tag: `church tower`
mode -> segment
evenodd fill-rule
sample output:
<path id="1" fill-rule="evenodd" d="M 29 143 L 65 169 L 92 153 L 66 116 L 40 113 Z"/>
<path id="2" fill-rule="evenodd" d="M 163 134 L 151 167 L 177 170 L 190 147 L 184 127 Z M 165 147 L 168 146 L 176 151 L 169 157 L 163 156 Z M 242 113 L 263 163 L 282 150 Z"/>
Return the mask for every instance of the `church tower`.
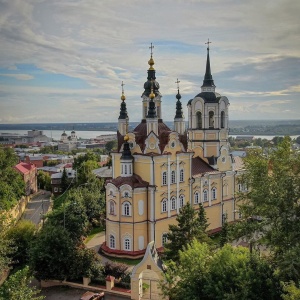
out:
<path id="1" fill-rule="evenodd" d="M 209 39 L 207 43 L 207 53 L 206 70 L 202 86 L 201 87 L 201 92 L 188 102 L 188 148 L 196 153 L 213 167 L 217 168 L 217 160 L 221 155 L 222 149 L 226 148 L 228 153 L 228 112 L 229 102 L 227 98 L 215 92 L 216 87 L 211 73 L 209 47 Z"/>
<path id="2" fill-rule="evenodd" d="M 177 79 L 178 80 L 174 83 L 177 83 L 177 88 L 178 92 L 176 96 L 177 101 L 176 104 L 176 114 L 174 120 L 174 130 L 180 134 L 181 135 L 183 135 L 185 131 L 185 122 L 183 114 L 181 100 L 180 102 L 181 96 L 179 92 L 179 82 L 181 82 Z"/>

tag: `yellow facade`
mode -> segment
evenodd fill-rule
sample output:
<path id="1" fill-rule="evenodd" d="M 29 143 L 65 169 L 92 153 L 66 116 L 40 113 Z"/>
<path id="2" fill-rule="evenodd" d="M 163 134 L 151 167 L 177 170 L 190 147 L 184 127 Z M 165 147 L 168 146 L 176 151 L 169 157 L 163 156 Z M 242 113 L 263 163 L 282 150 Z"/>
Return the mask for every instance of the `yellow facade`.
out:
<path id="1" fill-rule="evenodd" d="M 107 181 L 106 188 L 107 217 L 106 226 L 106 243 L 101 249 L 111 256 L 142 257 L 149 242 L 154 241 L 157 248 L 163 247 L 170 224 L 175 224 L 181 207 L 189 202 L 197 211 L 201 202 L 206 210 L 210 231 L 219 231 L 225 219 L 229 222 L 233 221 L 238 217 L 236 204 L 235 191 L 239 188 L 237 179 L 241 165 L 237 160 L 233 160 L 229 153 L 228 140 L 228 111 L 229 103 L 228 99 L 214 92 L 214 87 L 212 79 L 204 81 L 201 93 L 188 102 L 188 129 L 183 132 L 176 132 L 167 127 L 161 119 L 161 96 L 158 90 L 159 86 L 155 79 L 155 69 L 149 68 L 142 104 L 143 118 L 140 124 L 124 138 L 124 134 L 118 133 L 119 139 L 118 150 L 112 153 L 113 178 Z M 175 122 L 181 125 L 175 128 L 184 128 L 185 124 L 184 118 L 181 110 L 180 95 L 178 89 Z M 207 93 L 207 85 L 212 85 Z M 159 108 L 159 114 L 155 111 Z"/>

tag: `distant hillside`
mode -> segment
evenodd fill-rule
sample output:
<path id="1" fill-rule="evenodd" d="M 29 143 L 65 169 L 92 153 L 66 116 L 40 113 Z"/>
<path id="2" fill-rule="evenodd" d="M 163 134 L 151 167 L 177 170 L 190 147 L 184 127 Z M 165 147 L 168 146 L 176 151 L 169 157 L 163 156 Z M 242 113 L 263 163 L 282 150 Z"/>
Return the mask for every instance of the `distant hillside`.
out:
<path id="1" fill-rule="evenodd" d="M 300 120 L 229 120 L 230 134 L 232 135 L 300 135 Z M 0 130 L 48 130 L 64 130 L 69 131 L 73 129 L 77 131 L 116 131 L 118 126 L 118 122 L 103 123 L 55 123 L 9 124 L 0 124 Z M 129 131 L 135 128 L 139 122 L 129 122 Z M 173 128 L 173 121 L 166 121 L 165 123 L 171 128 Z"/>

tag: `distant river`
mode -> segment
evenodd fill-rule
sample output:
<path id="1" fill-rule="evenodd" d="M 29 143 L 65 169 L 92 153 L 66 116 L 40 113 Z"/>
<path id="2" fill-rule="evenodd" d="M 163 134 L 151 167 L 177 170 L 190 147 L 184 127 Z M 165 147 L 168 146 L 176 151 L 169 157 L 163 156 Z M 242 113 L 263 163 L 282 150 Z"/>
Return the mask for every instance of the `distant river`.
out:
<path id="1" fill-rule="evenodd" d="M 76 131 L 76 134 L 78 138 L 86 139 L 95 138 L 98 136 L 103 135 L 112 134 L 116 134 L 116 132 L 114 131 Z M 60 140 L 62 132 L 64 131 L 58 130 L 43 130 L 43 132 L 46 136 L 51 137 L 55 140 Z M 3 133 L 17 134 L 24 135 L 28 133 L 28 130 L 0 130 L 0 134 Z M 255 135 L 252 137 L 256 138 L 260 138 L 270 140 L 274 138 L 274 136 L 259 135 Z M 230 135 L 235 138 L 238 136 L 247 136 L 247 135 Z M 298 136 L 299 135 L 294 135 L 290 137 L 293 138 L 297 138 Z M 66 131 L 67 134 L 70 135 L 72 131 Z M 249 135 L 248 136 L 252 136 L 253 135 Z"/>
<path id="2" fill-rule="evenodd" d="M 92 138 L 96 138 L 97 136 L 111 134 L 116 134 L 116 132 L 114 131 L 76 131 L 76 134 L 77 138 L 88 139 Z M 61 134 L 64 132 L 61 130 L 43 130 L 43 134 L 47 136 L 47 137 L 51 137 L 55 140 L 60 140 L 61 138 Z M 28 130 L 0 130 L 0 134 L 3 133 L 26 135 L 28 134 Z M 71 131 L 67 131 L 65 132 L 69 135 L 67 136 L 71 135 Z"/>

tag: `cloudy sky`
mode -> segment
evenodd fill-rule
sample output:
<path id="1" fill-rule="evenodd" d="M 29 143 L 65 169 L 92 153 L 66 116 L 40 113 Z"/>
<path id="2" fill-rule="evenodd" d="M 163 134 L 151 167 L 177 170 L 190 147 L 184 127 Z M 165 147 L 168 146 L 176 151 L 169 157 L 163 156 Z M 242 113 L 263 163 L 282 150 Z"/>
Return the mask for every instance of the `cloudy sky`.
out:
<path id="1" fill-rule="evenodd" d="M 212 41 L 210 54 L 212 72 L 218 92 L 228 97 L 230 102 L 230 118 L 235 120 L 248 119 L 300 119 L 300 0 L 162 0 L 158 1 L 128 0 L 0 0 L 0 123 L 86 122 L 110 122 L 117 121 L 120 106 L 121 82 L 124 81 L 128 113 L 131 121 L 139 121 L 141 117 L 141 96 L 147 75 L 150 42 L 154 44 L 154 56 L 157 79 L 163 98 L 162 112 L 164 120 L 173 120 L 175 113 L 176 78 L 179 78 L 183 105 L 186 114 L 186 102 L 200 92 L 205 70 L 206 52 L 206 42 L 208 38 Z"/>

